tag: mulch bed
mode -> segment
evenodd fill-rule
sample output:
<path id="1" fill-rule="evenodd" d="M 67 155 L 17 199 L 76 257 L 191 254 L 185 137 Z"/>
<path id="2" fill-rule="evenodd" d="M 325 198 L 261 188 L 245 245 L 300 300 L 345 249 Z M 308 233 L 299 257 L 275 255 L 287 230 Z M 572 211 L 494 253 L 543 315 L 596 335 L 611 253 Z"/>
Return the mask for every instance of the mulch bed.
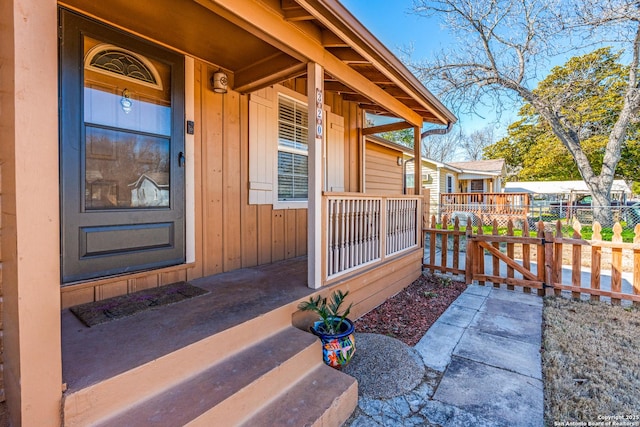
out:
<path id="1" fill-rule="evenodd" d="M 422 275 L 405 289 L 370 312 L 355 321 L 356 332 L 367 333 L 376 333 L 386 335 L 400 340 L 410 346 L 414 346 L 422 337 L 431 326 L 449 306 L 466 288 L 466 283 L 458 281 L 454 281 L 448 278 L 431 275 Z"/>

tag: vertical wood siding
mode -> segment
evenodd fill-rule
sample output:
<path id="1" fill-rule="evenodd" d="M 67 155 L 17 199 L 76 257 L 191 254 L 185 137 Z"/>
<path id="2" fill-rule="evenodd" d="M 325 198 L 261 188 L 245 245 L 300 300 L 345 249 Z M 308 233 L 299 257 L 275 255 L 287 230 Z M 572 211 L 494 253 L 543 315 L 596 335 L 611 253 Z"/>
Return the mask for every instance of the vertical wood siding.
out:
<path id="1" fill-rule="evenodd" d="M 195 140 L 194 144 L 195 194 L 195 263 L 146 272 L 141 272 L 123 277 L 103 279 L 62 288 L 62 308 L 152 287 L 159 286 L 179 280 L 186 280 L 305 255 L 307 243 L 307 209 L 284 209 L 274 210 L 271 204 L 249 205 L 249 97 L 230 90 L 224 95 L 215 93 L 208 88 L 209 79 L 215 69 L 202 62 L 195 61 Z"/>

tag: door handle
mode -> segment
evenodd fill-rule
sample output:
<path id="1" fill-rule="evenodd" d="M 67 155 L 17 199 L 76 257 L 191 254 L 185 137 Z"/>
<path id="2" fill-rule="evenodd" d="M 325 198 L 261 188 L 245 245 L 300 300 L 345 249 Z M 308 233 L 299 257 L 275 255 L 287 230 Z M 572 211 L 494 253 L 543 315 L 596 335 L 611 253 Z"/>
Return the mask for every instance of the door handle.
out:
<path id="1" fill-rule="evenodd" d="M 178 165 L 179 167 L 183 167 L 185 163 L 185 156 L 183 152 L 181 150 L 178 155 Z"/>

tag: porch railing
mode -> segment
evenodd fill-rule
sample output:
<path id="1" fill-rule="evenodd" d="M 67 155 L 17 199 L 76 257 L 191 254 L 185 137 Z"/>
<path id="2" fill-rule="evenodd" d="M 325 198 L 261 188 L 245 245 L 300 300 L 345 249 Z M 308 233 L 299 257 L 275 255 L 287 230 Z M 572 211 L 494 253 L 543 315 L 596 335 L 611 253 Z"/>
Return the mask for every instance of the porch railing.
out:
<path id="1" fill-rule="evenodd" d="M 402 252 L 408 249 L 418 246 L 421 226 L 421 197 L 413 196 L 370 196 L 359 193 L 325 193 L 323 197 L 325 233 L 324 239 L 326 251 L 325 260 L 325 280 L 329 280 L 347 272 L 378 262 L 382 262 L 385 258 Z"/>
<path id="2" fill-rule="evenodd" d="M 450 215 L 455 212 L 471 212 L 476 214 L 480 217 L 489 217 L 492 215 L 501 215 L 526 216 L 529 210 L 530 200 L 530 193 L 446 193 L 440 195 L 440 200 L 441 214 Z"/>

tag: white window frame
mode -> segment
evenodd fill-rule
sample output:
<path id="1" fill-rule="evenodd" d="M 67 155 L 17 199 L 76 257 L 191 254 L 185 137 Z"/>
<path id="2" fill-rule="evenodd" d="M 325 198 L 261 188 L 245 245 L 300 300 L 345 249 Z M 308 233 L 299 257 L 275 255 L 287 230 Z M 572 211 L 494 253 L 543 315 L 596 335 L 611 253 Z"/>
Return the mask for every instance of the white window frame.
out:
<path id="1" fill-rule="evenodd" d="M 447 173 L 445 179 L 445 193 L 449 194 L 451 193 L 455 193 L 456 182 L 455 181 L 455 176 L 452 174 Z M 451 178 L 451 188 L 449 188 L 449 178 Z"/>
<path id="2" fill-rule="evenodd" d="M 275 101 L 275 116 L 276 124 L 275 128 L 276 154 L 274 160 L 274 169 L 273 167 L 274 175 L 273 180 L 274 184 L 273 199 L 273 209 L 304 209 L 308 207 L 308 200 L 279 200 L 278 177 L 278 152 L 281 151 L 289 152 L 297 154 L 309 155 L 308 151 L 298 150 L 292 148 L 286 147 L 282 151 L 279 142 L 278 128 L 277 124 L 280 98 L 283 97 L 288 98 L 304 106 L 306 111 L 309 102 L 305 96 L 287 88 L 280 86 L 276 86 Z"/>

